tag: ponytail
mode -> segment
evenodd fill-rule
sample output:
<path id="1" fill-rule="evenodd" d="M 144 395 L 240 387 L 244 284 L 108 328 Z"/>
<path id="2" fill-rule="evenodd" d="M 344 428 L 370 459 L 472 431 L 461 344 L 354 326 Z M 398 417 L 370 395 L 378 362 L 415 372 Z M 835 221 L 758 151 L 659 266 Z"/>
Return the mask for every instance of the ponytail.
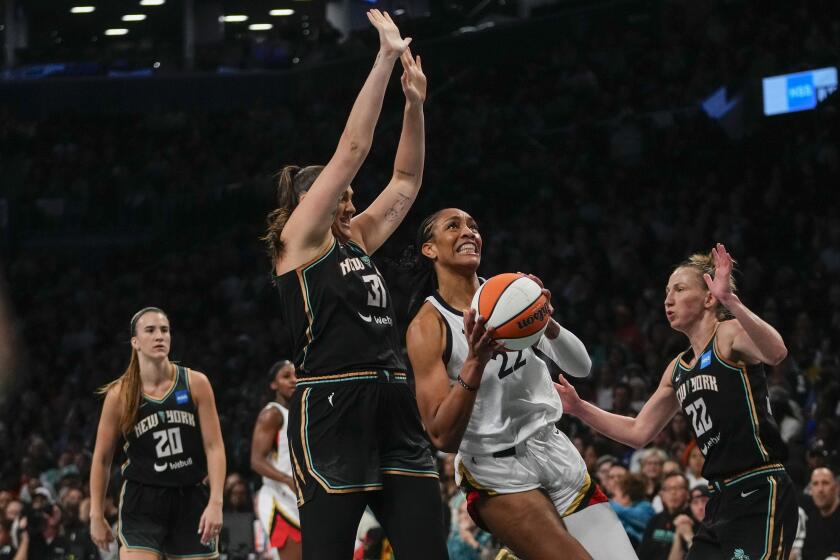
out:
<path id="1" fill-rule="evenodd" d="M 426 217 L 418 229 L 414 245 L 408 247 L 404 250 L 401 260 L 406 270 L 410 271 L 410 295 L 407 310 L 407 319 L 409 323 L 422 306 L 426 298 L 437 290 L 438 286 L 436 273 L 434 269 L 433 262 L 422 254 L 422 245 L 431 239 L 434 224 L 441 211 L 438 211 Z"/>
<path id="2" fill-rule="evenodd" d="M 120 416 L 119 425 L 121 433 L 125 435 L 132 429 L 136 422 L 141 399 L 142 389 L 139 361 L 137 350 L 132 347 L 129 365 L 121 376 L 98 389 L 97 394 L 106 395 L 113 387 L 117 387 L 120 395 Z"/>
<path id="3" fill-rule="evenodd" d="M 283 257 L 284 245 L 281 236 L 283 229 L 292 213 L 299 203 L 302 194 L 307 192 L 324 167 L 319 165 L 313 165 L 302 168 L 295 165 L 287 165 L 276 175 L 278 179 L 276 195 L 277 199 L 277 207 L 268 214 L 266 232 L 259 240 L 264 241 L 270 259 L 273 265 Z"/>

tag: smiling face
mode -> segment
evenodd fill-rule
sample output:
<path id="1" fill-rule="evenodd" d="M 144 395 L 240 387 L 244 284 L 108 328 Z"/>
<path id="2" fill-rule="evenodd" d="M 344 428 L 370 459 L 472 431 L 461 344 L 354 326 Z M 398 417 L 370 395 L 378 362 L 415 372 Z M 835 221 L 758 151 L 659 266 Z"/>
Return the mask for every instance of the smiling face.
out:
<path id="1" fill-rule="evenodd" d="M 140 354 L 154 360 L 164 359 L 168 357 L 171 342 L 169 321 L 165 314 L 155 311 L 149 311 L 141 316 L 137 321 L 134 335 L 131 340 L 132 347 Z"/>
<path id="2" fill-rule="evenodd" d="M 454 268 L 461 268 L 473 273 L 477 270 L 481 260 L 482 240 L 477 224 L 470 215 L 460 209 L 445 209 L 438 213 L 431 227 L 431 237 L 422 244 L 421 250 L 424 256 L 432 260 L 436 265 Z"/>
<path id="3" fill-rule="evenodd" d="M 717 301 L 707 289 L 705 283 L 697 270 L 689 267 L 678 267 L 671 275 L 665 290 L 665 298 L 664 303 L 666 316 L 672 328 L 683 333 L 692 325 L 701 319 L 707 313 L 714 314 Z"/>

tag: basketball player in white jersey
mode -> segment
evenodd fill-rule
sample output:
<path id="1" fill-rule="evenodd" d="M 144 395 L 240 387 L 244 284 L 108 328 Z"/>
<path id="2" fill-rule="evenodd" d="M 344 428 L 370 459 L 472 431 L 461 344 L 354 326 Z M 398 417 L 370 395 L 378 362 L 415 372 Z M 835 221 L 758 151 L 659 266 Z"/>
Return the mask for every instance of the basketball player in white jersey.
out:
<path id="1" fill-rule="evenodd" d="M 474 219 L 459 209 L 444 209 L 425 219 L 418 234 L 417 246 L 422 262 L 429 263 L 436 290 L 426 298 L 407 330 L 407 346 L 415 377 L 418 405 L 428 434 L 436 448 L 456 454 L 456 479 L 466 495 L 472 517 L 520 557 L 536 560 L 552 558 L 610 560 L 637 559 L 632 546 L 602 491 L 589 477 L 583 459 L 565 434 L 554 426 L 562 415 L 562 404 L 550 378 L 547 361 L 553 361 L 564 373 L 577 377 L 588 376 L 591 363 L 585 347 L 576 336 L 551 319 L 543 337 L 534 346 L 518 352 L 506 352 L 469 305 L 480 283 L 477 273 L 483 243 Z"/>
<path id="2" fill-rule="evenodd" d="M 274 557 L 284 560 L 299 560 L 301 556 L 301 544 L 300 523 L 287 437 L 288 415 L 287 404 L 295 389 L 296 383 L 295 366 L 287 359 L 274 364 L 269 371 L 270 386 L 274 393 L 274 400 L 268 403 L 259 414 L 254 428 L 251 451 L 251 468 L 263 477 L 263 484 L 258 493 L 258 511 L 261 523 L 269 539 L 269 545 L 274 551 Z"/>

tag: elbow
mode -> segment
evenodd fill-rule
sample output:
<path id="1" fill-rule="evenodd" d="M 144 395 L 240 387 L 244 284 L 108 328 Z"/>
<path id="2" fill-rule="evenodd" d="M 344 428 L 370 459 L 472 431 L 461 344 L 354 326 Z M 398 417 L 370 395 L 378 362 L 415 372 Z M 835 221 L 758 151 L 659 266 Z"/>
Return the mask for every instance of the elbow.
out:
<path id="1" fill-rule="evenodd" d="M 788 351 L 785 345 L 781 344 L 779 348 L 776 349 L 774 353 L 770 356 L 769 365 L 775 366 L 780 364 L 788 355 Z"/>
<path id="2" fill-rule="evenodd" d="M 430 439 L 435 448 L 442 452 L 451 453 L 457 453 L 460 443 L 457 439 L 446 434 L 435 434 L 429 433 Z"/>
<path id="3" fill-rule="evenodd" d="M 372 146 L 372 138 L 366 138 L 359 134 L 351 132 L 347 132 L 342 138 L 340 145 L 340 150 L 345 157 L 354 161 L 364 160 L 367 156 Z"/>

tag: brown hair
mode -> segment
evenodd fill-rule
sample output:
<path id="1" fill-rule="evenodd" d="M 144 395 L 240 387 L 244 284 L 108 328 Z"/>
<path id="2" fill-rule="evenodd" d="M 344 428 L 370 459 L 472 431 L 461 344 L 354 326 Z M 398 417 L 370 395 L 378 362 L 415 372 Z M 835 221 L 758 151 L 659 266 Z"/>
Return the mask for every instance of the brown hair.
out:
<path id="1" fill-rule="evenodd" d="M 675 270 L 679 268 L 692 268 L 698 273 L 701 284 L 704 289 L 709 290 L 703 277 L 704 274 L 709 274 L 714 280 L 715 274 L 714 258 L 711 251 L 708 253 L 696 253 L 691 255 L 677 266 Z M 730 317 L 729 311 L 719 302 L 715 310 L 718 319 L 723 320 Z M 730 286 L 733 293 L 737 290 L 734 277 L 730 274 Z M 734 259 L 732 259 L 733 269 L 737 263 Z"/>
<path id="2" fill-rule="evenodd" d="M 284 246 L 281 238 L 281 234 L 290 216 L 299 203 L 301 195 L 308 191 L 325 166 L 313 165 L 301 168 L 295 165 L 286 165 L 276 176 L 278 180 L 276 192 L 277 200 L 277 207 L 268 214 L 266 233 L 260 240 L 266 243 L 266 248 L 272 263 L 275 264 L 282 256 Z"/>
<path id="3" fill-rule="evenodd" d="M 641 475 L 632 473 L 627 473 L 619 479 L 617 484 L 621 490 L 629 499 L 633 504 L 646 499 L 646 487 L 645 482 Z"/>
<path id="4" fill-rule="evenodd" d="M 121 410 L 119 424 L 121 432 L 125 435 L 131 430 L 136 422 L 142 395 L 142 382 L 140 376 L 139 356 L 137 350 L 132 346 L 129 364 L 121 376 L 98 389 L 96 393 L 104 395 L 113 387 L 118 387 L 120 395 Z M 131 319 L 130 325 L 131 337 L 136 336 L 136 326 L 140 318 L 147 313 L 156 312 L 168 317 L 162 309 L 155 307 L 146 307 L 137 312 Z"/>

